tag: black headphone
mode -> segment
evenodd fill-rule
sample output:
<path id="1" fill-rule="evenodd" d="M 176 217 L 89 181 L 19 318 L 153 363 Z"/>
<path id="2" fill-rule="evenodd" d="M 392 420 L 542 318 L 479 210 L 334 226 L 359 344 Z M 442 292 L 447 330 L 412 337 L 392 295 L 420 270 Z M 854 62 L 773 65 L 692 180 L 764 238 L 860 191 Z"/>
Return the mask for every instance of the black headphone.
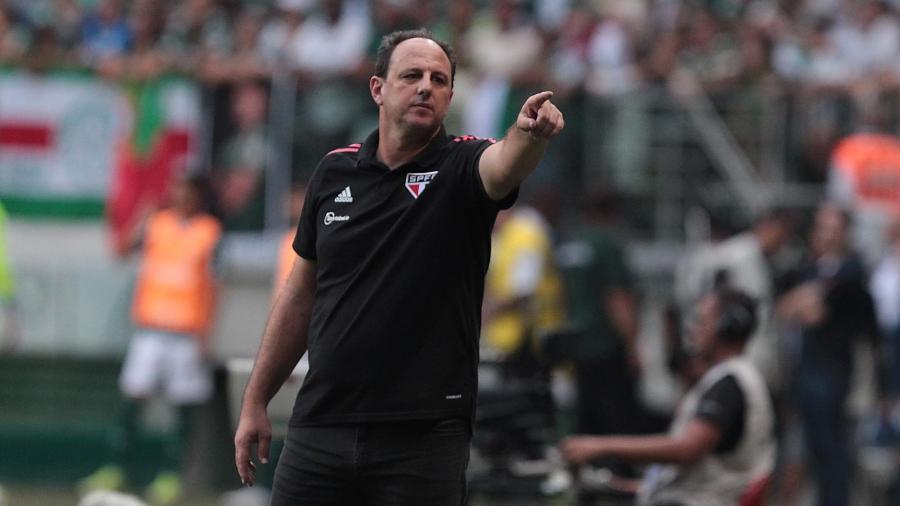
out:
<path id="1" fill-rule="evenodd" d="M 716 337 L 720 342 L 735 343 L 745 343 L 757 327 L 757 304 L 755 300 L 742 292 L 729 289 L 718 289 L 716 293 L 720 313 L 716 329 Z"/>

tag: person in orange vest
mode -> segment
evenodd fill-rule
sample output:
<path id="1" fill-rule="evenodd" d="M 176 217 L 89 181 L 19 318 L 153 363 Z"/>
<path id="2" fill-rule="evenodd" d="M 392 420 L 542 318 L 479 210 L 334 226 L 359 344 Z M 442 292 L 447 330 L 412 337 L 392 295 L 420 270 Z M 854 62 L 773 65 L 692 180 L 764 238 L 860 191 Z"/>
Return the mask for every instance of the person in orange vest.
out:
<path id="1" fill-rule="evenodd" d="M 154 504 L 171 504 L 179 498 L 182 489 L 178 471 L 184 445 L 189 434 L 193 409 L 210 398 L 213 390 L 209 338 L 213 323 L 216 294 L 214 267 L 217 248 L 222 232 L 220 222 L 209 213 L 208 184 L 205 177 L 193 176 L 176 181 L 171 191 L 169 207 L 151 214 L 146 223 L 141 243 L 142 257 L 136 283 L 132 311 L 135 333 L 130 343 L 120 378 L 120 387 L 127 400 L 121 430 L 111 448 L 114 455 L 110 463 L 79 483 L 82 492 L 99 489 L 114 490 L 122 487 L 127 479 L 123 466 L 133 447 L 137 416 L 144 400 L 158 393 L 179 408 L 178 427 L 167 440 L 166 455 L 167 463 L 147 489 L 148 499 Z"/>

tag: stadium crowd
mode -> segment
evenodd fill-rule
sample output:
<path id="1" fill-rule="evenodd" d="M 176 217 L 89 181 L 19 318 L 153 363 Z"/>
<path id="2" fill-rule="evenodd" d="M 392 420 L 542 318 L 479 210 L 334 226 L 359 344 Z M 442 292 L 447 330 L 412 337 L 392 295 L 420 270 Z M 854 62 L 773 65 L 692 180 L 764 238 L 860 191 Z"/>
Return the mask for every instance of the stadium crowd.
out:
<path id="1" fill-rule="evenodd" d="M 611 140 L 635 152 L 642 123 L 629 112 L 647 90 L 663 87 L 686 89 L 699 85 L 714 99 L 759 109 L 762 101 L 780 97 L 796 106 L 799 138 L 788 141 L 798 154 L 788 161 L 800 179 L 820 181 L 825 177 L 827 151 L 839 137 L 863 127 L 889 128 L 897 126 L 896 92 L 900 86 L 900 27 L 895 4 L 887 0 L 781 2 L 773 0 L 644 1 L 496 0 L 447 2 L 395 0 L 193 0 L 182 2 L 159 0 L 5 0 L 0 3 L 0 63 L 23 66 L 37 72 L 58 68 L 90 69 L 105 77 L 129 83 L 151 81 L 171 72 L 189 75 L 211 92 L 204 104 L 213 119 L 216 166 L 241 165 L 244 172 L 259 171 L 258 143 L 245 138 L 240 149 L 224 149 L 229 130 L 238 129 L 222 89 L 250 81 L 268 84 L 275 75 L 292 76 L 297 84 L 294 165 L 303 177 L 329 146 L 341 144 L 373 124 L 363 84 L 371 73 L 371 58 L 381 35 L 394 29 L 426 26 L 459 49 L 460 65 L 450 129 L 485 136 L 499 136 L 521 97 L 541 86 L 556 90 L 556 99 L 571 118 L 569 137 L 578 140 L 596 123 L 576 113 L 582 110 L 613 117 L 601 124 Z M 647 165 L 638 153 L 615 154 L 605 168 L 580 154 L 580 142 L 562 142 L 555 158 L 570 176 L 608 179 L 625 191 L 639 190 Z M 235 151 L 248 158 L 237 164 Z M 612 103 L 618 106 L 613 113 L 603 107 Z"/>

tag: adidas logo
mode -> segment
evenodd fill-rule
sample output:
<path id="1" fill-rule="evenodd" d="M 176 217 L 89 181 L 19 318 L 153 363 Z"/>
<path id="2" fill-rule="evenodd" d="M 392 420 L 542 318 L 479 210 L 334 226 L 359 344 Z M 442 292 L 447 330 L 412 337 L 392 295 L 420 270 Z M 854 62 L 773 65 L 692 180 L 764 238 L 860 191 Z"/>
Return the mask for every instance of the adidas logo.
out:
<path id="1" fill-rule="evenodd" d="M 350 188 L 348 185 L 342 192 L 335 197 L 334 202 L 337 203 L 352 203 L 353 199 Z"/>

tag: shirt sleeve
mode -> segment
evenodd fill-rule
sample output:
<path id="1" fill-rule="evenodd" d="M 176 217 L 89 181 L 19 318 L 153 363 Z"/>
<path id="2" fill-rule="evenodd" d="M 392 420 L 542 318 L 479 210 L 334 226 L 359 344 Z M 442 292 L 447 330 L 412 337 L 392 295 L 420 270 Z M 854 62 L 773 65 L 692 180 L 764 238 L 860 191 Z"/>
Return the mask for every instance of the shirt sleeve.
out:
<path id="1" fill-rule="evenodd" d="M 744 396 L 734 376 L 729 374 L 716 382 L 705 392 L 699 401 L 695 417 L 703 420 L 717 427 L 720 431 L 722 436 L 716 448 L 717 453 L 727 452 L 734 449 L 740 440 L 744 427 L 744 417 L 745 405 Z"/>
<path id="2" fill-rule="evenodd" d="M 518 186 L 506 196 L 498 200 L 491 199 L 484 187 L 479 169 L 480 158 L 485 150 L 497 142 L 492 139 L 470 139 L 472 140 L 453 141 L 458 145 L 454 151 L 462 168 L 462 173 L 470 194 L 474 201 L 494 209 L 507 209 L 513 205 L 518 197 Z"/>

